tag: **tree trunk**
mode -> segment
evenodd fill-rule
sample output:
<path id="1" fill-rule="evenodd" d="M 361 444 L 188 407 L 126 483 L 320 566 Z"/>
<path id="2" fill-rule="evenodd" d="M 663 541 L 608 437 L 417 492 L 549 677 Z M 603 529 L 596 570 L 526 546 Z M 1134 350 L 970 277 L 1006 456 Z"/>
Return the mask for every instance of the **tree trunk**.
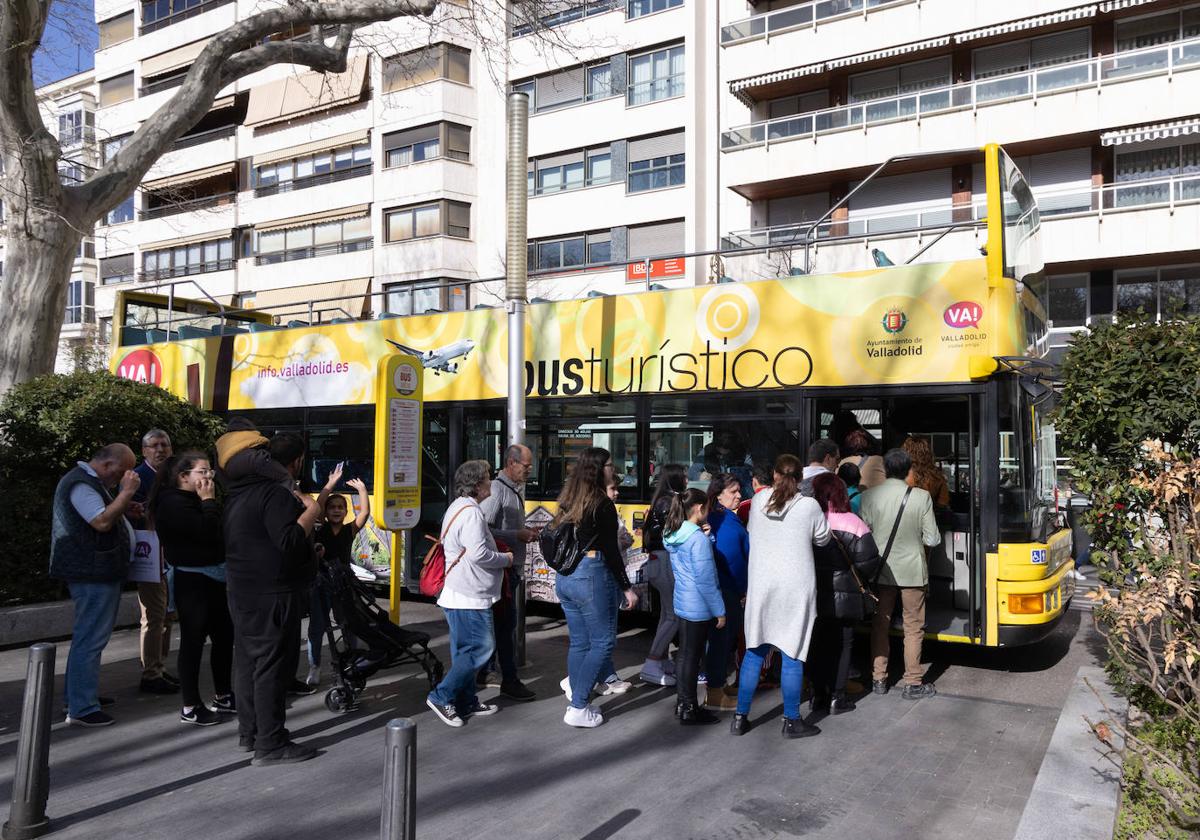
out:
<path id="1" fill-rule="evenodd" d="M 13 213 L 9 219 L 3 280 L 0 284 L 0 396 L 13 385 L 53 371 L 61 327 L 64 320 L 70 274 L 82 235 L 57 213 L 29 206 L 23 214 Z"/>

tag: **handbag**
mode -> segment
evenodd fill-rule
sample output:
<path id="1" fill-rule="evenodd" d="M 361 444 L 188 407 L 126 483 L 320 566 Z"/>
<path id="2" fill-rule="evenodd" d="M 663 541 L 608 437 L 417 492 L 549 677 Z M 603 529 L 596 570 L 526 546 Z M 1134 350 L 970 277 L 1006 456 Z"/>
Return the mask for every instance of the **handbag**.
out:
<path id="1" fill-rule="evenodd" d="M 443 540 L 446 534 L 460 514 L 466 509 L 465 505 L 449 521 L 439 537 L 435 538 L 427 533 L 426 538 L 433 541 L 433 545 L 429 548 L 423 560 L 419 578 L 419 590 L 421 594 L 430 597 L 436 597 L 440 595 L 443 589 L 447 575 L 461 560 L 466 550 L 465 545 L 455 560 L 447 569 Z"/>
<path id="2" fill-rule="evenodd" d="M 573 573 L 585 555 L 590 551 L 598 536 L 594 534 L 585 544 L 580 544 L 574 523 L 562 522 L 556 525 L 552 523 L 543 529 L 539 536 L 539 547 L 548 566 L 558 574 L 568 576 Z"/>
<path id="3" fill-rule="evenodd" d="M 836 543 L 847 564 L 848 569 L 859 590 L 862 604 L 862 619 L 870 619 L 876 611 L 879 601 L 878 597 L 861 579 L 858 575 L 848 551 L 840 539 L 835 535 L 831 535 L 831 539 Z"/>

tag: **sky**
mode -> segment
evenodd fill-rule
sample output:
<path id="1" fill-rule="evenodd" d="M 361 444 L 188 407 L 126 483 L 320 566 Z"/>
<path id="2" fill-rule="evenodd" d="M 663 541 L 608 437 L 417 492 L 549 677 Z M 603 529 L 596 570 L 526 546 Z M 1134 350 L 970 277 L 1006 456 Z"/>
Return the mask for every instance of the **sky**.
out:
<path id="1" fill-rule="evenodd" d="M 34 56 L 34 72 L 35 84 L 39 86 L 58 80 L 93 67 L 97 38 L 93 3 L 89 0 L 53 0 L 41 44 Z"/>

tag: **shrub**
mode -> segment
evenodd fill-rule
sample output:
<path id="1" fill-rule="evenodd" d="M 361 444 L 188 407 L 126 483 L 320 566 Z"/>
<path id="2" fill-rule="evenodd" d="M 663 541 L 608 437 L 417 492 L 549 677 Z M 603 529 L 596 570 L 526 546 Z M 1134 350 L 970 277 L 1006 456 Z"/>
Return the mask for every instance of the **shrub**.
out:
<path id="1" fill-rule="evenodd" d="M 209 451 L 221 429 L 220 419 L 189 404 L 157 387 L 121 379 L 105 371 L 89 371 L 65 375 L 47 375 L 14 387 L 0 401 L 0 485 L 8 489 L 8 514 L 0 519 L 0 606 L 54 599 L 62 595 L 62 586 L 47 576 L 51 502 L 57 482 L 66 471 L 106 443 L 124 442 L 140 454 L 140 436 L 151 427 L 163 428 L 170 435 L 176 450 L 194 447 Z"/>

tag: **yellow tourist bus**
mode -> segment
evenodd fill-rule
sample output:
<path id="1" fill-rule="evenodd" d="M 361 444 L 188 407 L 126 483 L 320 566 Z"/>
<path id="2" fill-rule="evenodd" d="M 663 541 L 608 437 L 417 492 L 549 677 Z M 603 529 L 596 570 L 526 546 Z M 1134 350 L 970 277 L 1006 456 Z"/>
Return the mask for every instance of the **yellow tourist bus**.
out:
<path id="1" fill-rule="evenodd" d="M 526 491 L 530 523 L 547 522 L 573 458 L 588 445 L 608 448 L 622 480 L 620 509 L 632 532 L 639 530 L 657 466 L 678 461 L 699 486 L 715 471 L 734 472 L 747 488 L 752 464 L 768 465 L 783 451 L 803 455 L 809 442 L 860 425 L 887 449 L 910 435 L 927 437 L 949 482 L 951 504 L 940 518 L 944 545 L 931 552 L 927 632 L 932 639 L 989 646 L 1026 645 L 1047 635 L 1065 611 L 1074 589 L 1071 535 L 1057 507 L 1054 435 L 1046 414 L 1053 396 L 1033 350 L 1045 328 L 1037 210 L 1027 184 L 1002 148 L 975 150 L 986 168 L 987 204 L 968 214 L 977 242 L 970 258 L 877 267 L 842 273 L 769 275 L 764 258 L 727 250 L 709 260 L 719 273 L 706 285 L 531 304 L 526 347 L 527 440 L 536 463 Z M 357 545 L 360 564 L 390 568 L 395 584 L 414 582 L 426 532 L 437 532 L 454 468 L 465 459 L 485 458 L 497 466 L 506 442 L 506 315 L 501 307 L 397 317 L 388 313 L 309 324 L 260 311 L 137 291 L 119 296 L 111 370 L 123 376 L 150 381 L 219 414 L 245 415 L 265 431 L 294 430 L 306 435 L 309 454 L 303 486 L 316 491 L 334 464 L 347 462 L 345 478 L 374 476 L 375 365 L 398 345 L 420 356 L 426 369 L 421 523 L 405 543 L 375 529 Z M 552 573 L 533 550 L 529 562 L 529 598 L 553 600 Z M 644 557 L 635 547 L 628 557 L 635 580 Z M 808 235 L 786 247 L 794 255 L 814 244 Z"/>

